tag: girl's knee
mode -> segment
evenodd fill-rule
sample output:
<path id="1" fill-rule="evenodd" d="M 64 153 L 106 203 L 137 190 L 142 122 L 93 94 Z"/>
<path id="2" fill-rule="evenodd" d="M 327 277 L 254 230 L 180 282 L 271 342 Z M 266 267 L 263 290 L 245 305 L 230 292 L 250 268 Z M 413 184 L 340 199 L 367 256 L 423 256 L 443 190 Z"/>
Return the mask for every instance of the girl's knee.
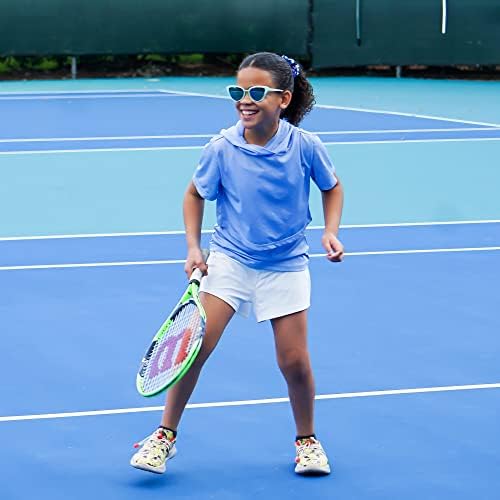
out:
<path id="1" fill-rule="evenodd" d="M 215 347 L 216 346 L 211 346 L 207 344 L 202 344 L 200 351 L 197 356 L 195 362 L 193 363 L 201 368 L 209 358 Z"/>
<path id="2" fill-rule="evenodd" d="M 285 378 L 298 381 L 307 380 L 311 375 L 311 370 L 308 353 L 300 353 L 296 352 L 294 353 L 288 353 L 278 359 L 278 365 Z"/>

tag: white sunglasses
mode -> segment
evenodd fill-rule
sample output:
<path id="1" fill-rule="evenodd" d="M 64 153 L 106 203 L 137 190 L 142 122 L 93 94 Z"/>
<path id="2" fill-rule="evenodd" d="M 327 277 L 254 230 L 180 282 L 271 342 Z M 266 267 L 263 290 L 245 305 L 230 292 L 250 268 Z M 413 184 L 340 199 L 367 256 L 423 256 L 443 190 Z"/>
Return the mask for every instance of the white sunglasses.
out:
<path id="1" fill-rule="evenodd" d="M 248 94 L 251 100 L 256 103 L 263 101 L 269 92 L 283 92 L 283 89 L 276 89 L 265 86 L 253 86 L 248 89 L 244 89 L 243 87 L 236 85 L 231 85 L 226 87 L 227 92 L 230 97 L 233 101 L 238 102 L 244 99 L 245 95 Z"/>

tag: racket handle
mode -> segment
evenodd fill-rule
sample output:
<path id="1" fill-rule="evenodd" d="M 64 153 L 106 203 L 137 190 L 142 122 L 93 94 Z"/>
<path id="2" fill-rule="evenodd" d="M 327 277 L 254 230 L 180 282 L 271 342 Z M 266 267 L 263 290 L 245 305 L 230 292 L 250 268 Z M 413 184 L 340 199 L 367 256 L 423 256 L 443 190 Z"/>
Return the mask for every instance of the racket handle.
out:
<path id="1" fill-rule="evenodd" d="M 190 277 L 190 283 L 197 282 L 199 286 L 199 284 L 203 275 L 202 276 L 202 272 L 197 268 L 196 267 Z"/>

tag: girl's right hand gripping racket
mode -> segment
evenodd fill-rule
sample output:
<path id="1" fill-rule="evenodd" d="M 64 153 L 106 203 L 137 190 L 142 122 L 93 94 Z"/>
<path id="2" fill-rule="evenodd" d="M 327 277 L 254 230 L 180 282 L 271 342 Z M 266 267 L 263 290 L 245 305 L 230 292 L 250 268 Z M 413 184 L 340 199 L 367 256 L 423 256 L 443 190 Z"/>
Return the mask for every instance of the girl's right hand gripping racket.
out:
<path id="1" fill-rule="evenodd" d="M 193 363 L 200 350 L 205 331 L 206 315 L 199 298 L 199 288 L 202 277 L 202 272 L 196 268 L 191 275 L 188 287 L 179 302 L 153 338 L 152 342 L 143 358 L 136 379 L 136 386 L 139 393 L 146 397 L 154 396 L 171 387 L 185 375 Z M 204 259 L 208 258 L 208 252 L 204 251 Z"/>

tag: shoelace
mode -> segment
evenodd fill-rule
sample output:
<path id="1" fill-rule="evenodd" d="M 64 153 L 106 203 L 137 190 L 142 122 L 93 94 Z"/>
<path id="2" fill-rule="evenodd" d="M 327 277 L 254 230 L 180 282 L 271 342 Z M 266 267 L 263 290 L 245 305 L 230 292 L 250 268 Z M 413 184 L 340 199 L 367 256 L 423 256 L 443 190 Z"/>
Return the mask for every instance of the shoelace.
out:
<path id="1" fill-rule="evenodd" d="M 152 447 L 156 449 L 160 443 L 165 444 L 167 448 L 167 453 L 169 453 L 175 442 L 175 438 L 172 442 L 168 438 L 164 433 L 157 429 L 156 431 L 146 437 L 142 440 L 138 442 L 133 445 L 134 448 L 138 448 L 142 446 L 144 447 L 143 450 L 146 451 Z M 144 446 L 147 442 L 150 446 Z M 156 439 L 152 438 L 156 437 Z"/>
<path id="2" fill-rule="evenodd" d="M 297 441 L 297 451 L 296 464 L 302 461 L 311 463 L 312 462 L 320 462 L 324 452 L 319 442 L 315 441 L 311 439 L 301 441 Z"/>

